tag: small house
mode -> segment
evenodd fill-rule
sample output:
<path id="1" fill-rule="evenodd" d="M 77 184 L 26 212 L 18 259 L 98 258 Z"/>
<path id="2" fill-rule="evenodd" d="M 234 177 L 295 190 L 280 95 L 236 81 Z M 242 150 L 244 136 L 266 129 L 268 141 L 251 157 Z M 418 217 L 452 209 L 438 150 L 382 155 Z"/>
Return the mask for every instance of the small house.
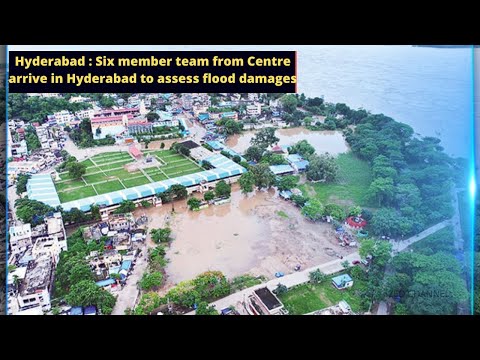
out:
<path id="1" fill-rule="evenodd" d="M 353 279 L 347 274 L 343 274 L 332 278 L 332 283 L 338 290 L 342 290 L 353 286 Z"/>

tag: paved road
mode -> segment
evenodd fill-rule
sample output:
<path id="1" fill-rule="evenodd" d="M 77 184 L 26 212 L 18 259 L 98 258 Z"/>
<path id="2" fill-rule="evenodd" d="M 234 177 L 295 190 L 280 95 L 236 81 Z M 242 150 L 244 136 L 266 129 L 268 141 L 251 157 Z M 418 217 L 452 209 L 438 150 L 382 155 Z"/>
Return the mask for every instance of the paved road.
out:
<path id="1" fill-rule="evenodd" d="M 142 251 L 141 257 L 137 257 L 135 267 L 131 275 L 127 279 L 125 287 L 121 290 L 118 294 L 117 300 L 113 310 L 112 315 L 124 315 L 127 308 L 133 308 L 137 298 L 139 290 L 138 291 L 137 284 L 141 278 L 143 274 L 146 270 L 148 265 L 148 252 L 145 246 Z"/>
<path id="2" fill-rule="evenodd" d="M 383 301 L 382 300 L 379 304 L 376 315 L 388 315 L 388 310 L 387 303 Z"/>
<path id="3" fill-rule="evenodd" d="M 68 137 L 64 144 L 64 149 L 70 154 L 74 156 L 79 160 L 82 160 L 95 155 L 103 153 L 108 152 L 129 151 L 128 150 L 129 145 L 112 145 L 96 147 L 82 149 L 75 145 L 73 141 Z"/>
<path id="4" fill-rule="evenodd" d="M 401 241 L 397 241 L 391 240 L 393 254 L 403 251 L 409 246 L 414 243 L 419 241 L 432 234 L 446 227 L 447 226 L 452 224 L 452 219 L 448 219 L 429 228 L 418 234 L 407 239 Z"/>
<path id="5" fill-rule="evenodd" d="M 284 276 L 284 277 L 271 280 L 265 283 L 248 288 L 211 303 L 210 305 L 214 305 L 217 311 L 232 305 L 239 308 L 238 304 L 244 301 L 245 298 L 255 290 L 266 286 L 271 290 L 275 289 L 279 283 L 283 284 L 289 288 L 309 281 L 309 274 L 310 272 L 318 269 L 326 274 L 332 274 L 343 270 L 341 263 L 347 260 L 351 262 L 355 260 L 360 260 L 360 255 L 356 252 L 346 256 L 342 259 L 336 259 L 326 263 Z M 195 315 L 194 311 L 187 313 L 187 315 Z"/>

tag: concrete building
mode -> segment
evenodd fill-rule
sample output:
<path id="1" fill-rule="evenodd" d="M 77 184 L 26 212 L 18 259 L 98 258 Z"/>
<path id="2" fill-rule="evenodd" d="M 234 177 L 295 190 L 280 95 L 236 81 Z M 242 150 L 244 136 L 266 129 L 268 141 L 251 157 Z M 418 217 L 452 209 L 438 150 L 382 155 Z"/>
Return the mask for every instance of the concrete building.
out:
<path id="1" fill-rule="evenodd" d="M 24 280 L 20 285 L 17 297 L 19 311 L 30 309 L 36 307 L 41 307 L 43 311 L 49 311 L 51 307 L 50 298 L 50 293 L 52 288 L 54 275 L 54 265 L 50 256 L 44 255 L 36 259 L 29 261 Z"/>
<path id="2" fill-rule="evenodd" d="M 288 312 L 283 305 L 276 295 L 271 292 L 267 287 L 254 290 L 252 294 L 248 297 L 246 307 L 248 313 L 252 315 L 284 315 L 288 314 Z"/>
<path id="3" fill-rule="evenodd" d="M 111 116 L 99 117 L 95 117 L 91 119 L 91 127 L 94 140 L 95 139 L 102 139 L 109 135 L 114 137 L 126 133 L 128 126 L 128 121 L 134 118 L 132 114 L 123 114 L 125 115 Z"/>
<path id="4" fill-rule="evenodd" d="M 27 144 L 25 140 L 21 140 L 21 141 L 16 143 L 12 143 L 9 147 L 9 156 L 7 157 L 22 157 L 27 155 L 28 151 Z"/>
<path id="5" fill-rule="evenodd" d="M 127 124 L 128 133 L 131 135 L 137 134 L 150 133 L 153 131 L 153 123 L 151 123 L 146 119 L 132 119 L 134 120 L 129 120 Z"/>
<path id="6" fill-rule="evenodd" d="M 246 114 L 249 116 L 257 116 L 261 114 L 261 105 L 260 103 L 256 103 L 256 104 L 247 105 L 246 110 Z"/>
<path id="7" fill-rule="evenodd" d="M 155 121 L 154 126 L 162 126 L 175 127 L 179 126 L 179 122 L 176 116 L 174 116 L 171 112 L 163 111 L 157 111 L 158 116 L 159 114 L 159 119 Z"/>
<path id="8" fill-rule="evenodd" d="M 89 97 L 78 96 L 74 96 L 69 99 L 70 104 L 71 103 L 78 103 L 91 101 Z"/>
<path id="9" fill-rule="evenodd" d="M 26 250 L 30 246 L 32 245 L 32 232 L 30 224 L 21 224 L 23 225 L 11 226 L 9 230 L 9 235 L 8 242 L 10 249 L 11 254 L 17 254 Z"/>
<path id="10" fill-rule="evenodd" d="M 56 122 L 58 125 L 62 125 L 63 126 L 68 125 L 71 121 L 75 119 L 75 115 L 66 110 L 62 110 L 53 114 Z"/>
<path id="11" fill-rule="evenodd" d="M 82 120 L 86 118 L 90 119 L 94 117 L 95 111 L 94 109 L 87 109 L 85 110 L 81 110 L 76 112 L 75 115 L 79 120 Z"/>
<path id="12" fill-rule="evenodd" d="M 253 102 L 258 101 L 259 97 L 259 94 L 257 93 L 248 93 L 247 98 L 248 96 L 248 100 Z"/>

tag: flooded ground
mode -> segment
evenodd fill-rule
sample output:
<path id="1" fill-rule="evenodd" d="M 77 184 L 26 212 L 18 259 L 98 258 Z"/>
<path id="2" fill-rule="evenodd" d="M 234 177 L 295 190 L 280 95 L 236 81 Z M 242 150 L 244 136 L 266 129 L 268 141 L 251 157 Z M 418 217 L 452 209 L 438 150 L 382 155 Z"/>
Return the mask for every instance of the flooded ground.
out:
<path id="1" fill-rule="evenodd" d="M 318 154 L 328 152 L 333 155 L 346 152 L 348 151 L 348 146 L 343 137 L 342 132 L 338 131 L 313 131 L 300 127 L 295 128 L 283 129 L 278 129 L 275 134 L 280 140 L 279 145 L 291 145 L 301 140 L 307 140 L 316 150 Z M 242 133 L 243 134 L 230 136 L 227 141 L 226 145 L 236 151 L 242 153 L 250 146 L 251 146 L 250 141 L 255 135 L 255 131 L 246 131 Z"/>
<path id="2" fill-rule="evenodd" d="M 171 215 L 172 205 L 168 204 L 163 207 L 137 211 L 145 212 L 150 217 L 149 228 L 165 227 L 167 223 L 172 227 L 174 239 L 166 255 L 170 261 L 166 268 L 168 276 L 167 285 L 172 285 L 181 281 L 193 278 L 200 273 L 209 270 L 220 270 L 229 278 L 247 273 L 254 275 L 263 275 L 270 279 L 274 277 L 275 272 L 281 271 L 287 274 L 293 272 L 293 268 L 298 264 L 304 268 L 333 260 L 332 249 L 344 256 L 354 250 L 338 247 L 330 224 L 314 224 L 304 219 L 297 208 L 277 197 L 274 190 L 244 196 L 237 188 L 232 193 L 232 203 L 212 207 L 197 212 L 187 211 L 185 201 L 175 203 L 175 215 Z"/>

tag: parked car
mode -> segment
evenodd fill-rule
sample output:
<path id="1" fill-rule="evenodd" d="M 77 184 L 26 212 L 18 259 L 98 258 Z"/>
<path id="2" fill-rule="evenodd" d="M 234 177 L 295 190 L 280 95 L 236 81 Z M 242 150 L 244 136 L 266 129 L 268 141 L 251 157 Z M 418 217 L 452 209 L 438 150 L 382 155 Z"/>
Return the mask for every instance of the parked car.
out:
<path id="1" fill-rule="evenodd" d="M 359 265 L 361 262 L 359 260 L 355 260 L 351 262 L 353 263 L 351 264 L 355 265 Z"/>
<path id="2" fill-rule="evenodd" d="M 368 266 L 369 264 L 369 263 L 366 259 L 362 259 L 361 262 L 364 266 Z"/>

